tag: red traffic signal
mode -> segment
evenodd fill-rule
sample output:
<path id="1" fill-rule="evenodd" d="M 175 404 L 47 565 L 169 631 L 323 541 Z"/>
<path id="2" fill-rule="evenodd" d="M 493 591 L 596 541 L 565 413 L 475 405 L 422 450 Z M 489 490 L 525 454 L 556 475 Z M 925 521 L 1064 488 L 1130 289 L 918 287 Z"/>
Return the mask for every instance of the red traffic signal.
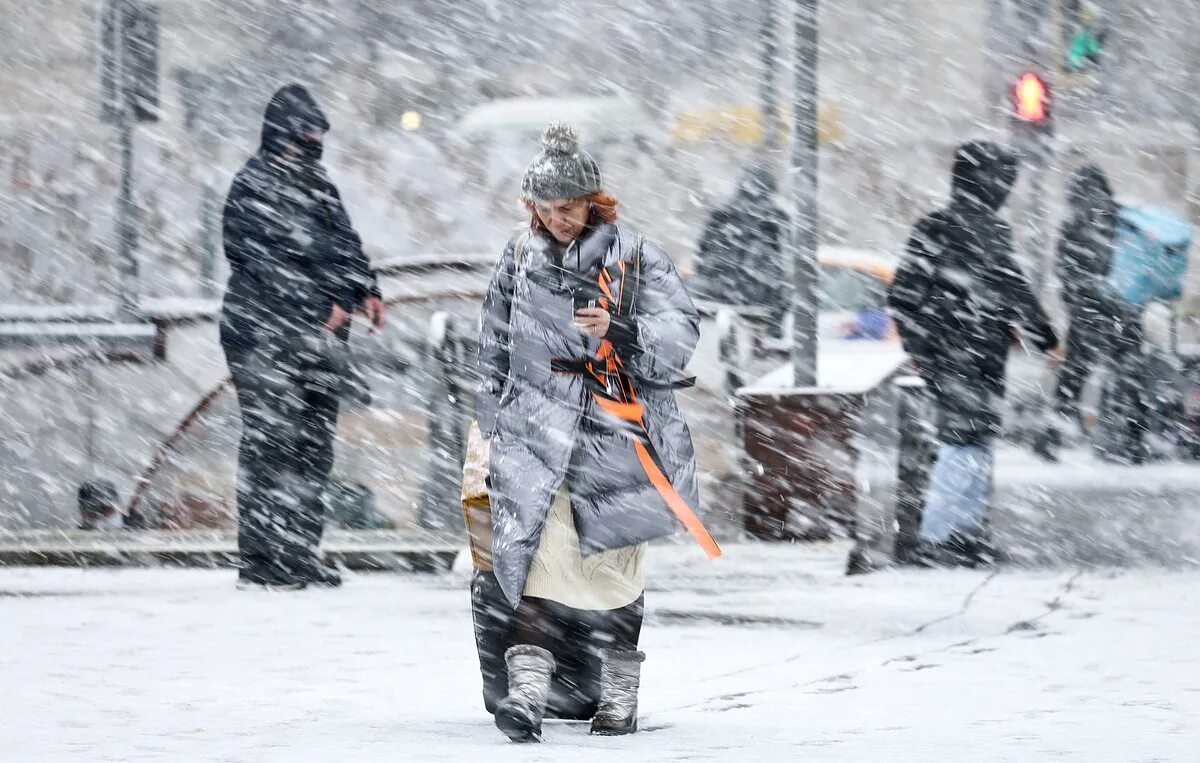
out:
<path id="1" fill-rule="evenodd" d="M 1046 121 L 1048 114 L 1049 89 L 1041 77 L 1032 72 L 1026 72 L 1020 76 L 1014 88 L 1016 116 L 1023 121 L 1034 123 L 1042 123 Z"/>

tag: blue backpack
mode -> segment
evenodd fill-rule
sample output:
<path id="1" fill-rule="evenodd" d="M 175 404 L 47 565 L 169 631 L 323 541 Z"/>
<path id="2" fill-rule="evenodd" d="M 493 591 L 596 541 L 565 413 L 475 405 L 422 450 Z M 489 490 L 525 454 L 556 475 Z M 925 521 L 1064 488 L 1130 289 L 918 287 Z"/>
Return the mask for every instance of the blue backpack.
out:
<path id="1" fill-rule="evenodd" d="M 1182 295 L 1191 240 L 1191 229 L 1189 223 L 1179 215 L 1155 206 L 1123 207 L 1118 212 L 1113 262 L 1108 275 L 1108 283 L 1115 293 L 1131 305 L 1142 307 L 1153 301 L 1178 299 Z"/>

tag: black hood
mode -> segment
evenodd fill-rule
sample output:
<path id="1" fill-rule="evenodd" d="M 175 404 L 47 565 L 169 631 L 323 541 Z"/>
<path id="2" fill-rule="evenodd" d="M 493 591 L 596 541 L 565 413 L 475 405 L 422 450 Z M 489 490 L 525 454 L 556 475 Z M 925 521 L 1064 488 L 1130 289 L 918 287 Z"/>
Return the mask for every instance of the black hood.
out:
<path id="1" fill-rule="evenodd" d="M 962 145 L 956 150 L 952 173 L 952 185 L 951 196 L 953 201 L 978 203 L 993 211 L 999 210 L 1005 202 L 1015 182 L 1017 175 L 1017 158 L 992 142 L 974 141 Z"/>
<path id="2" fill-rule="evenodd" d="M 1116 205 L 1108 179 L 1101 169 L 1092 165 L 1082 167 L 1074 173 L 1068 186 L 1067 199 L 1072 216 L 1084 219 L 1113 216 L 1116 210 Z"/>
<path id="3" fill-rule="evenodd" d="M 296 142 L 300 136 L 313 131 L 328 131 L 330 125 L 315 99 L 304 86 L 297 84 L 290 84 L 277 91 L 266 108 L 262 130 L 261 149 L 277 154 L 282 153 L 285 145 Z"/>

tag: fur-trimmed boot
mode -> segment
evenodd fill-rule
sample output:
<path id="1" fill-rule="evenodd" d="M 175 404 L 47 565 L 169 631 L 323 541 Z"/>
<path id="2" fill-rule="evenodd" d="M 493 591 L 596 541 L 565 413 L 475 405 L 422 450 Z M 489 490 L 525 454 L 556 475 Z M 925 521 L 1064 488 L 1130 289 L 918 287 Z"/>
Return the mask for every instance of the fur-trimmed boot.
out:
<path id="1" fill-rule="evenodd" d="M 542 723 L 549 695 L 551 678 L 556 668 L 555 659 L 549 651 L 537 646 L 521 644 L 509 648 L 505 654 L 508 678 L 508 695 L 498 703 L 495 714 L 495 724 L 514 742 L 540 742 Z"/>
<path id="2" fill-rule="evenodd" d="M 621 735 L 637 732 L 637 703 L 641 666 L 645 659 L 645 653 L 640 651 L 621 651 L 606 649 L 601 652 L 601 694 L 598 708 L 591 725 L 591 733 L 599 735 Z"/>

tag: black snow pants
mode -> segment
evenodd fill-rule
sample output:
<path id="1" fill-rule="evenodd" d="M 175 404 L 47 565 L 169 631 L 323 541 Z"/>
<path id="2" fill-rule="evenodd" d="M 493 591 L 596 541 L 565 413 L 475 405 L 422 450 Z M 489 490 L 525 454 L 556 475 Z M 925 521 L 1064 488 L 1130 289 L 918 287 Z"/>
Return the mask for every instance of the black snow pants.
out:
<path id="1" fill-rule="evenodd" d="M 242 428 L 238 457 L 237 498 L 239 525 L 238 541 L 242 577 L 254 582 L 285 583 L 312 580 L 321 563 L 318 550 L 324 524 L 324 493 L 334 460 L 333 447 L 339 404 L 319 351 L 292 346 L 224 347 L 239 402 Z"/>
<path id="2" fill-rule="evenodd" d="M 1146 426 L 1148 395 L 1148 382 L 1143 353 L 1144 334 L 1141 310 L 1131 305 L 1084 298 L 1067 300 L 1070 323 L 1066 343 L 1066 352 L 1057 382 L 1055 397 L 1055 411 L 1073 418 L 1079 417 L 1079 398 L 1092 372 L 1107 364 L 1112 374 L 1102 396 L 1100 431 L 1095 438 L 1100 451 L 1119 457 L 1137 458 L 1142 448 L 1142 436 Z"/>
<path id="3" fill-rule="evenodd" d="M 1122 318 L 1114 305 L 1107 305 L 1096 299 L 1081 296 L 1067 301 L 1069 321 L 1063 364 L 1060 370 L 1055 392 L 1055 408 L 1058 413 L 1074 418 L 1079 415 L 1079 398 L 1091 374 L 1100 364 L 1112 361 L 1120 348 L 1122 328 Z"/>

